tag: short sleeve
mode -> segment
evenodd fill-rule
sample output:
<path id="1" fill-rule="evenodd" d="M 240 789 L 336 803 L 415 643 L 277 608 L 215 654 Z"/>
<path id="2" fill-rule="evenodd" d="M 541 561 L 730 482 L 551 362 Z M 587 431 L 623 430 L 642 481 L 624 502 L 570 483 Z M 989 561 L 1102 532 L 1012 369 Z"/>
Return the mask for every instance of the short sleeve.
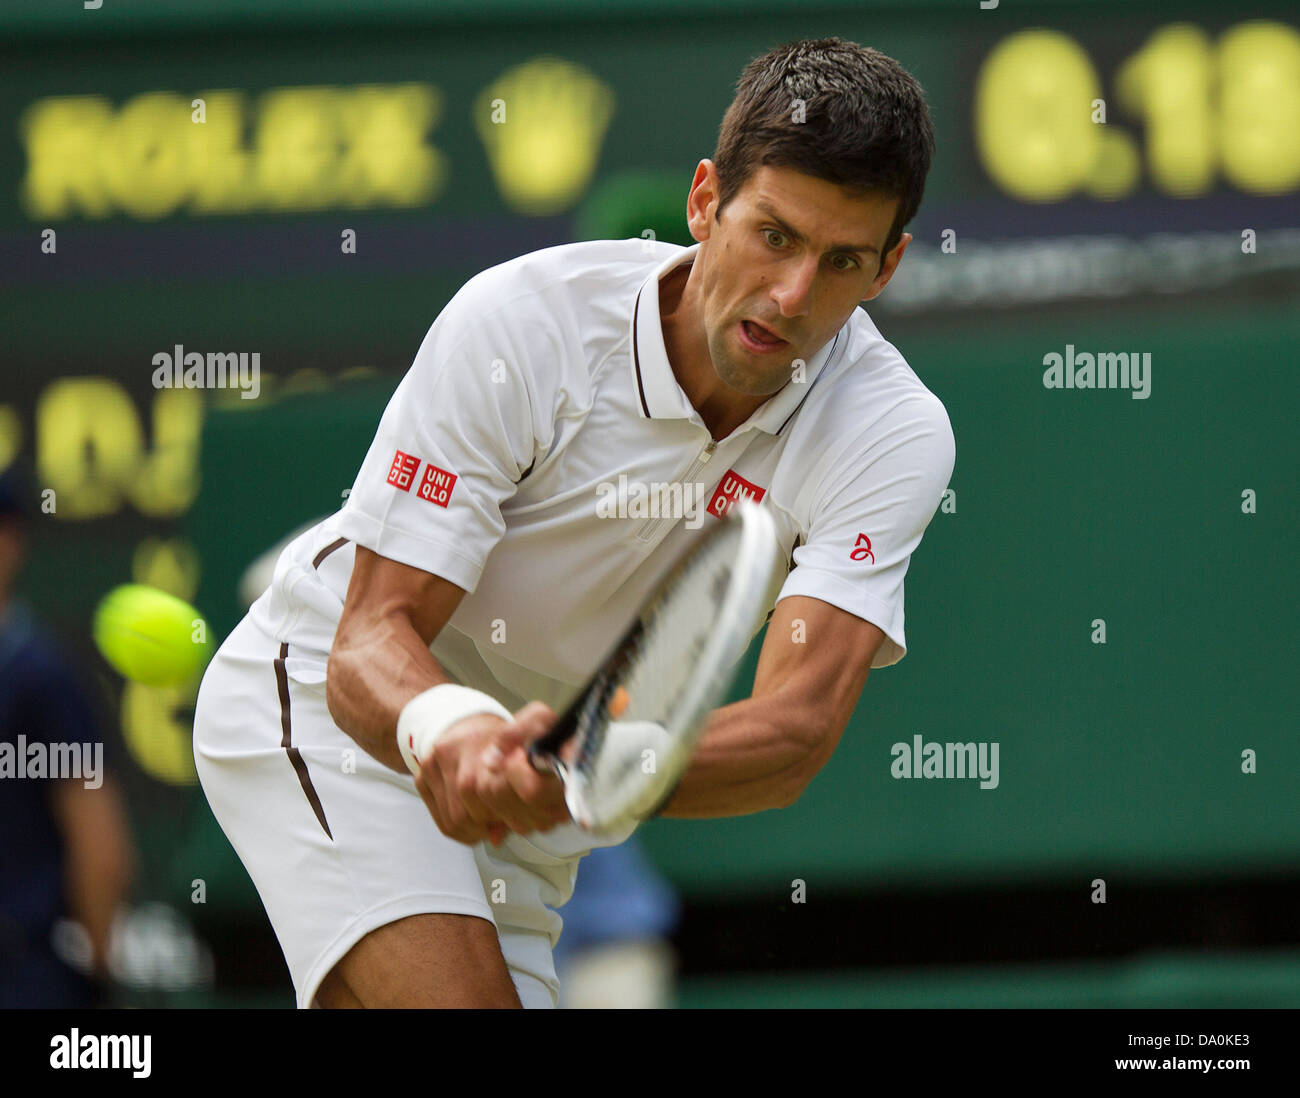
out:
<path id="1" fill-rule="evenodd" d="M 777 599 L 800 595 L 818 598 L 878 626 L 887 636 L 872 664 L 878 668 L 901 661 L 906 651 L 904 624 L 904 580 L 911 558 L 938 507 L 951 476 L 955 459 L 955 443 L 946 410 L 937 398 L 927 392 L 899 403 L 871 430 L 863 448 L 850 448 L 851 457 L 834 463 L 810 495 L 806 543 L 794 550 L 794 565 Z"/>
<path id="2" fill-rule="evenodd" d="M 489 553 L 505 532 L 501 509 L 533 462 L 541 436 L 552 430 L 551 398 L 540 390 L 534 366 L 555 350 L 544 325 L 503 304 L 502 280 L 495 268 L 470 280 L 443 310 L 424 339 L 413 364 L 391 398 L 346 503 L 336 520 L 340 534 L 380 555 L 441 576 L 470 592 L 476 587 Z"/>

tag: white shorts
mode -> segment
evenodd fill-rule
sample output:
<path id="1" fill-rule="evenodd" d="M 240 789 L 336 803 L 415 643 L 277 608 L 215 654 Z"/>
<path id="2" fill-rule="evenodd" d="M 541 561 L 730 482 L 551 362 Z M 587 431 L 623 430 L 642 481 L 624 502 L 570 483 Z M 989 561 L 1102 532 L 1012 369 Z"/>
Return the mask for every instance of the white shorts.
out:
<path id="1" fill-rule="evenodd" d="M 440 833 L 409 775 L 396 773 L 374 759 L 333 723 L 325 702 L 325 655 L 282 644 L 246 616 L 222 645 L 206 671 L 199 691 L 194 723 L 194 752 L 199 779 L 215 816 L 253 880 L 283 950 L 301 1007 L 314 1006 L 319 983 L 365 934 L 395 920 L 426 912 L 480 916 L 496 925 L 502 951 L 523 1007 L 554 1007 L 560 993 L 551 954 L 562 924 L 554 909 L 571 895 L 578 859 L 553 857 L 513 834 L 498 848 L 460 844 Z"/>

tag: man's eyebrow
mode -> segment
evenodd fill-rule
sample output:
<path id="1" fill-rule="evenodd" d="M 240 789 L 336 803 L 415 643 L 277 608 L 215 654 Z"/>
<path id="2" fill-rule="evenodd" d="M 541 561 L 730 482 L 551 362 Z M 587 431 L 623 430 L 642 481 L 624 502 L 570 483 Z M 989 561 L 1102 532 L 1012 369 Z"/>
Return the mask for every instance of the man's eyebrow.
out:
<path id="1" fill-rule="evenodd" d="M 763 201 L 758 201 L 755 206 L 758 211 L 764 214 L 778 226 L 782 232 L 798 243 L 806 243 L 806 237 L 783 221 L 777 214 L 773 208 Z M 828 250 L 832 252 L 855 252 L 869 254 L 879 254 L 878 249 L 874 244 L 834 244 Z"/>

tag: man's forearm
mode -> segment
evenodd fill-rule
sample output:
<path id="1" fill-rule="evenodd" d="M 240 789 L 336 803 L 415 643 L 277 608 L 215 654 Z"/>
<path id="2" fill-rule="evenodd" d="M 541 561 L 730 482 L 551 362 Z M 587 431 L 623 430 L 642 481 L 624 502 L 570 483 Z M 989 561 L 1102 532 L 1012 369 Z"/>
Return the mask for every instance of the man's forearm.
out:
<path id="1" fill-rule="evenodd" d="M 73 780 L 59 782 L 53 791 L 53 807 L 64 839 L 66 888 L 71 915 L 86 929 L 92 945 L 92 963 L 97 976 L 107 976 L 111 926 L 115 913 L 124 899 L 134 872 L 135 856 L 124 809 L 116 784 L 107 778 L 98 789 L 86 789 Z"/>
<path id="2" fill-rule="evenodd" d="M 774 697 L 742 700 L 714 711 L 678 788 L 660 815 L 681 818 L 700 818 L 744 815 L 792 804 L 829 756 L 827 737 L 798 709 L 781 703 Z"/>
<path id="3" fill-rule="evenodd" d="M 375 759 L 404 775 L 408 771 L 395 741 L 395 731 L 401 710 L 411 698 L 436 685 L 452 682 L 409 623 L 396 616 L 378 621 L 362 634 L 336 638 L 328 663 L 326 701 L 333 720 Z"/>

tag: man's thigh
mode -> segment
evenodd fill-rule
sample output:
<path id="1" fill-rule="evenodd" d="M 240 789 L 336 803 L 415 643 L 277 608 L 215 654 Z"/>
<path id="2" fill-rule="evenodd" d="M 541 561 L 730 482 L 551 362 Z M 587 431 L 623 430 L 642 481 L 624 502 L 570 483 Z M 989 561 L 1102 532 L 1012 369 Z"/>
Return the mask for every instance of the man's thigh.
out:
<path id="1" fill-rule="evenodd" d="M 495 926 L 483 919 L 468 915 L 424 914 L 407 917 L 373 930 L 353 946 L 319 985 L 315 1004 L 325 1008 L 519 1008 L 521 1003 L 502 954 Z"/>
<path id="2" fill-rule="evenodd" d="M 389 972 L 411 963 L 420 975 L 449 979 L 445 958 L 464 955 L 474 961 L 476 977 L 488 977 L 488 994 L 501 987 L 502 949 L 473 849 L 441 835 L 407 775 L 396 774 L 372 759 L 332 723 L 324 699 L 324 662 L 305 659 L 251 627 L 247 618 L 225 642 L 203 678 L 195 718 L 195 762 L 209 804 L 253 880 L 285 954 L 301 1008 L 312 1005 L 322 980 L 367 940 L 358 962 L 344 966 L 342 979 L 357 997 L 387 994 Z"/>

